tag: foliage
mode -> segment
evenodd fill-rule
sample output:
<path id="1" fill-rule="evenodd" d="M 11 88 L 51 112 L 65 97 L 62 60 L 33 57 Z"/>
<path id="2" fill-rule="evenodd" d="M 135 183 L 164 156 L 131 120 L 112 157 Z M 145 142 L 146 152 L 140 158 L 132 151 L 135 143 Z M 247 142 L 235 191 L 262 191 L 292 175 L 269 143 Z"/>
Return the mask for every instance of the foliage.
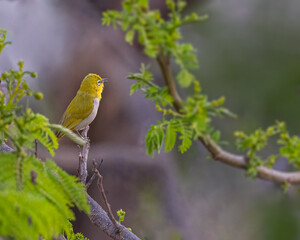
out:
<path id="1" fill-rule="evenodd" d="M 0 53 L 1 53 L 3 49 L 5 46 L 5 45 L 10 44 L 12 43 L 8 41 L 6 41 L 6 37 L 7 33 L 5 30 L 0 29 Z"/>
<path id="2" fill-rule="evenodd" d="M 133 43 L 134 35 L 137 34 L 138 42 L 144 46 L 144 50 L 147 55 L 152 58 L 157 58 L 160 56 L 165 56 L 172 57 L 180 69 L 177 75 L 177 80 L 180 86 L 187 88 L 193 83 L 193 88 L 194 94 L 188 97 L 183 103 L 183 107 L 179 113 L 173 107 L 173 99 L 167 87 L 160 87 L 154 83 L 152 73 L 142 64 L 140 72 L 130 74 L 127 78 L 136 80 L 136 83 L 132 85 L 130 94 L 133 94 L 138 89 L 142 90 L 147 98 L 155 102 L 157 110 L 163 113 L 162 121 L 158 121 L 156 125 L 152 125 L 146 137 L 146 153 L 153 156 L 155 150 L 159 153 L 164 142 L 166 152 L 171 151 L 176 143 L 176 138 L 180 142 L 178 148 L 182 154 L 189 149 L 192 144 L 192 140 L 196 139 L 207 134 L 211 134 L 217 142 L 221 134 L 212 128 L 210 124 L 212 116 L 230 115 L 230 112 L 221 106 L 224 102 L 224 97 L 210 102 L 205 95 L 202 94 L 200 85 L 190 70 L 198 67 L 198 64 L 194 47 L 190 44 L 180 42 L 182 36 L 180 31 L 180 27 L 189 23 L 201 22 L 207 18 L 207 15 L 199 16 L 195 13 L 182 17 L 182 12 L 186 5 L 185 1 L 180 0 L 176 3 L 171 0 L 167 0 L 167 6 L 170 12 L 167 20 L 163 19 L 159 11 L 150 9 L 147 0 L 125 0 L 123 3 L 123 11 L 108 11 L 103 14 L 103 24 L 110 25 L 120 25 L 122 29 L 126 32 L 125 40 L 131 44 Z"/>
<path id="3" fill-rule="evenodd" d="M 280 157 L 284 157 L 288 159 L 289 163 L 299 170 L 300 166 L 300 139 L 296 136 L 290 136 L 286 128 L 285 123 L 281 122 L 277 122 L 275 125 L 268 127 L 265 131 L 258 129 L 253 133 L 248 135 L 240 131 L 234 133 L 237 138 L 236 144 L 238 148 L 242 150 L 246 150 L 248 152 L 246 154 L 249 159 L 248 171 L 248 175 L 254 177 L 257 175 L 257 166 L 265 165 L 270 168 L 272 168 L 276 160 Z M 258 154 L 263 148 L 267 146 L 268 140 L 272 137 L 276 137 L 279 150 L 278 154 L 272 154 L 266 159 L 262 159 Z"/>
<path id="4" fill-rule="evenodd" d="M 36 77 L 35 73 L 27 71 L 23 71 L 23 62 L 20 61 L 18 70 L 11 69 L 7 72 L 2 73 L 0 80 L 1 84 L 0 99 L 0 133 L 2 138 L 2 142 L 10 140 L 15 150 L 10 153 L 0 153 L 0 236 L 9 237 L 15 239 L 37 239 L 41 237 L 45 239 L 50 239 L 68 231 L 69 227 L 68 221 L 76 219 L 70 207 L 76 206 L 81 210 L 89 212 L 89 207 L 84 186 L 80 183 L 78 183 L 76 178 L 68 174 L 61 169 L 51 160 L 42 161 L 32 154 L 34 147 L 34 142 L 37 141 L 47 148 L 50 154 L 54 156 L 54 151 L 58 146 L 58 141 L 52 129 L 58 127 L 55 125 L 51 125 L 46 117 L 40 114 L 34 113 L 28 106 L 28 96 L 34 96 L 38 101 L 44 97 L 41 93 L 32 91 L 25 80 L 26 76 Z M 7 43 L 5 40 L 6 32 L 1 29 L 0 36 L 0 44 L 1 50 Z M 25 104 L 21 105 L 20 100 Z"/>
<path id="5" fill-rule="evenodd" d="M 217 143 L 220 138 L 220 132 L 211 126 L 212 118 L 216 116 L 225 116 L 236 117 L 230 111 L 222 106 L 225 101 L 224 97 L 210 101 L 203 93 L 199 82 L 191 71 L 198 67 L 195 49 L 191 44 L 182 42 L 181 27 L 186 24 L 201 22 L 207 19 L 207 15 L 199 16 L 195 13 L 183 16 L 183 11 L 186 5 L 185 0 L 166 0 L 168 15 L 166 19 L 162 18 L 160 11 L 150 8 L 147 0 L 124 0 L 122 4 L 123 8 L 121 11 L 107 11 L 103 13 L 103 24 L 108 26 L 112 24 L 114 28 L 118 25 L 126 32 L 124 40 L 130 44 L 141 44 L 144 48 L 144 52 L 148 57 L 156 59 L 160 65 L 166 85 L 162 87 L 157 85 L 149 68 L 142 65 L 139 73 L 132 73 L 127 77 L 136 81 L 131 87 L 130 95 L 138 90 L 142 91 L 148 99 L 155 103 L 157 111 L 162 112 L 162 119 L 155 124 L 151 126 L 146 136 L 146 153 L 153 156 L 154 152 L 160 153 L 163 143 L 165 152 L 171 151 L 177 142 L 179 151 L 183 153 L 189 149 L 193 140 L 200 138 L 204 141 L 208 137 Z M 264 131 L 259 129 L 248 135 L 242 132 L 235 132 L 238 148 L 246 151 L 249 162 L 247 175 L 255 177 L 257 173 L 257 167 L 263 165 L 272 167 L 278 157 L 282 156 L 288 158 L 289 163 L 300 169 L 300 139 L 296 136 L 289 136 L 284 123 L 279 122 Z M 178 71 L 176 75 L 177 85 L 182 88 L 189 88 L 187 98 L 181 101 L 180 109 L 174 106 L 175 99 L 170 95 L 170 84 L 166 78 L 173 80 L 172 76 L 166 77 L 167 74 L 171 75 L 170 62 L 176 64 Z M 270 156 L 263 160 L 259 152 L 266 146 L 270 137 L 277 137 L 277 143 L 279 147 L 279 153 Z M 168 69 L 162 69 L 162 58 Z"/>
<path id="6" fill-rule="evenodd" d="M 69 222 L 68 221 L 69 225 L 69 229 L 66 233 L 67 239 L 70 240 L 89 240 L 89 239 L 84 237 L 81 233 L 76 233 L 76 235 L 73 231 L 73 228 L 71 223 Z"/>
<path id="7" fill-rule="evenodd" d="M 195 55 L 195 49 L 191 44 L 181 43 L 178 41 L 183 38 L 179 28 L 186 24 L 204 21 L 207 17 L 207 15 L 199 16 L 195 13 L 182 17 L 181 14 L 186 5 L 186 2 L 182 0 L 178 0 L 176 5 L 173 0 L 167 0 L 167 6 L 169 10 L 168 20 L 163 19 L 159 10 L 151 10 L 149 7 L 148 0 L 124 0 L 122 4 L 123 6 L 123 11 L 117 11 L 111 10 L 103 13 L 103 24 L 108 25 L 113 24 L 113 26 L 120 25 L 123 31 L 126 31 L 125 39 L 129 44 L 133 43 L 135 34 L 137 34 L 138 42 L 143 45 L 145 54 L 152 58 L 156 58 L 160 54 L 169 56 L 173 56 L 180 69 L 177 78 L 182 87 L 188 87 L 195 79 L 194 75 L 189 70 L 198 67 L 197 59 Z"/>

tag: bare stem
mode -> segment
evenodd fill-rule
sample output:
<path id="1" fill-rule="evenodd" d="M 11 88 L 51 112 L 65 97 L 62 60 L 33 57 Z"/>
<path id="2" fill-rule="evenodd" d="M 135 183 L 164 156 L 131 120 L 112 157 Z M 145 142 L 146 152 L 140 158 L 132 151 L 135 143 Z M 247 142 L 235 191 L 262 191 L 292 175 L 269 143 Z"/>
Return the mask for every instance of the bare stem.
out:
<path id="1" fill-rule="evenodd" d="M 94 166 L 93 170 L 96 174 L 98 178 L 97 186 L 98 186 L 99 191 L 100 191 L 105 204 L 108 215 L 110 219 L 114 225 L 116 229 L 120 232 L 119 226 L 118 226 L 117 222 L 114 217 L 109 203 L 107 199 L 103 185 L 103 178 L 101 174 L 100 173 L 97 168 L 96 163 L 97 162 L 93 161 L 93 166 Z"/>
<path id="2" fill-rule="evenodd" d="M 85 187 L 86 185 L 86 189 L 88 189 L 93 182 L 97 175 L 95 172 L 95 170 L 92 176 L 86 184 Z M 101 166 L 103 162 L 103 159 L 101 159 L 101 161 L 96 169 L 98 169 L 99 172 L 99 169 Z"/>

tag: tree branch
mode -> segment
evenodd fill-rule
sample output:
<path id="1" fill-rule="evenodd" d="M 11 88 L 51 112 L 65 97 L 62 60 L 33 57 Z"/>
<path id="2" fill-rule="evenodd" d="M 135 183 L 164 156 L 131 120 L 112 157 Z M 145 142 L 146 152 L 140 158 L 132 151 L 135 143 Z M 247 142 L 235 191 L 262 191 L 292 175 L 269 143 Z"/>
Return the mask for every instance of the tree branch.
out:
<path id="1" fill-rule="evenodd" d="M 165 83 L 165 85 L 169 88 L 169 92 L 173 98 L 174 100 L 173 105 L 175 109 L 179 112 L 179 110 L 183 107 L 181 98 L 177 91 L 175 83 L 171 70 L 168 56 L 165 56 L 160 53 L 159 53 L 157 57 L 157 60 L 161 69 Z"/>
<path id="2" fill-rule="evenodd" d="M 85 127 L 82 133 L 82 137 L 87 140 L 85 145 L 83 147 L 82 152 L 80 152 L 79 157 L 79 178 L 81 182 L 85 185 L 88 174 L 87 169 L 87 163 L 89 151 L 90 145 L 89 140 L 87 136 L 87 133 L 89 129 L 89 126 L 88 126 L 86 127 Z"/>
<path id="3" fill-rule="evenodd" d="M 10 147 L 3 141 L 2 142 L 0 145 L 0 152 L 9 152 L 7 153 L 14 151 L 14 149 Z"/>
<path id="4" fill-rule="evenodd" d="M 88 216 L 93 224 L 97 226 L 110 237 L 114 239 L 127 240 L 141 240 L 134 233 L 130 232 L 127 228 L 115 221 L 112 221 L 103 208 L 93 199 L 87 194 L 87 199 L 88 203 L 91 207 L 91 214 Z M 87 177 L 87 163 L 90 145 L 88 140 L 83 147 L 82 153 L 80 151 L 79 163 L 80 167 L 79 168 L 79 173 L 80 181 L 85 185 Z M 89 129 L 88 125 L 83 131 L 82 135 L 87 140 L 87 133 Z M 98 177 L 101 176 L 99 172 L 99 174 L 96 173 Z M 96 167 L 94 172 L 98 171 Z M 101 182 L 97 184 L 103 185 Z M 107 204 L 107 198 L 105 204 Z M 101 180 L 99 177 L 99 181 Z M 110 209 L 109 207 L 108 205 L 108 209 Z"/>
<path id="5" fill-rule="evenodd" d="M 199 140 L 208 151 L 211 155 L 213 159 L 224 163 L 231 166 L 242 169 L 247 170 L 248 161 L 246 156 L 240 155 L 236 155 L 228 152 L 224 150 L 212 140 L 208 135 L 204 137 L 199 137 Z M 179 112 L 182 107 L 183 107 L 181 98 L 177 91 L 175 82 L 171 70 L 169 60 L 169 56 L 166 56 L 160 53 L 157 58 L 165 83 L 168 88 L 170 93 L 174 100 L 173 105 L 175 109 Z M 293 184 L 300 184 L 300 171 L 294 172 L 285 172 L 272 169 L 262 166 L 257 167 L 258 172 L 257 177 L 262 179 L 271 181 L 282 184 L 284 183 Z"/>
<path id="6" fill-rule="evenodd" d="M 119 235 L 115 227 L 111 221 L 107 214 L 99 204 L 92 198 L 88 195 L 87 194 L 88 202 L 88 203 L 91 207 L 91 214 L 87 217 L 89 217 L 92 223 L 98 227 L 110 237 L 113 239 L 130 240 L 141 240 L 141 239 L 137 237 L 137 236 L 122 225 L 118 223 L 117 224 L 119 227 L 120 231 Z"/>

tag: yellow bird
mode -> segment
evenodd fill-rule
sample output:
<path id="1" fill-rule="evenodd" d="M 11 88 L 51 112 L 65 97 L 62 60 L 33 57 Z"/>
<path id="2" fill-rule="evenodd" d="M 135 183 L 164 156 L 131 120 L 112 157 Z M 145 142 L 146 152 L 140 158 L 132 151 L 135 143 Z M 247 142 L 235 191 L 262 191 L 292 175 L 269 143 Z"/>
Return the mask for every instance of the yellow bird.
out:
<path id="1" fill-rule="evenodd" d="M 69 129 L 72 130 L 78 131 L 83 129 L 93 121 L 96 117 L 100 101 L 102 97 L 102 93 L 104 88 L 104 82 L 108 82 L 106 78 L 102 78 L 96 74 L 88 74 L 83 80 L 79 89 L 76 95 L 70 103 L 67 108 L 60 122 L 60 124 Z M 57 138 L 59 139 L 65 135 L 61 132 L 57 132 Z"/>

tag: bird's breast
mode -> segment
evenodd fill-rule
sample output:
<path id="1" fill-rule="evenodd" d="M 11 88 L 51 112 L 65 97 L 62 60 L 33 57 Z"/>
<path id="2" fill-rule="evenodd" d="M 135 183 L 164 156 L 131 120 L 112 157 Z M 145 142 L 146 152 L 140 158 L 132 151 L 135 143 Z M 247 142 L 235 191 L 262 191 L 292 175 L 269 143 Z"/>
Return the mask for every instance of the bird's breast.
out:
<path id="1" fill-rule="evenodd" d="M 80 130 L 84 128 L 92 122 L 95 118 L 96 117 L 99 106 L 99 100 L 100 102 L 99 98 L 94 98 L 93 101 L 93 109 L 89 116 L 85 119 L 83 119 L 81 123 L 78 124 L 75 128 L 75 130 Z"/>

